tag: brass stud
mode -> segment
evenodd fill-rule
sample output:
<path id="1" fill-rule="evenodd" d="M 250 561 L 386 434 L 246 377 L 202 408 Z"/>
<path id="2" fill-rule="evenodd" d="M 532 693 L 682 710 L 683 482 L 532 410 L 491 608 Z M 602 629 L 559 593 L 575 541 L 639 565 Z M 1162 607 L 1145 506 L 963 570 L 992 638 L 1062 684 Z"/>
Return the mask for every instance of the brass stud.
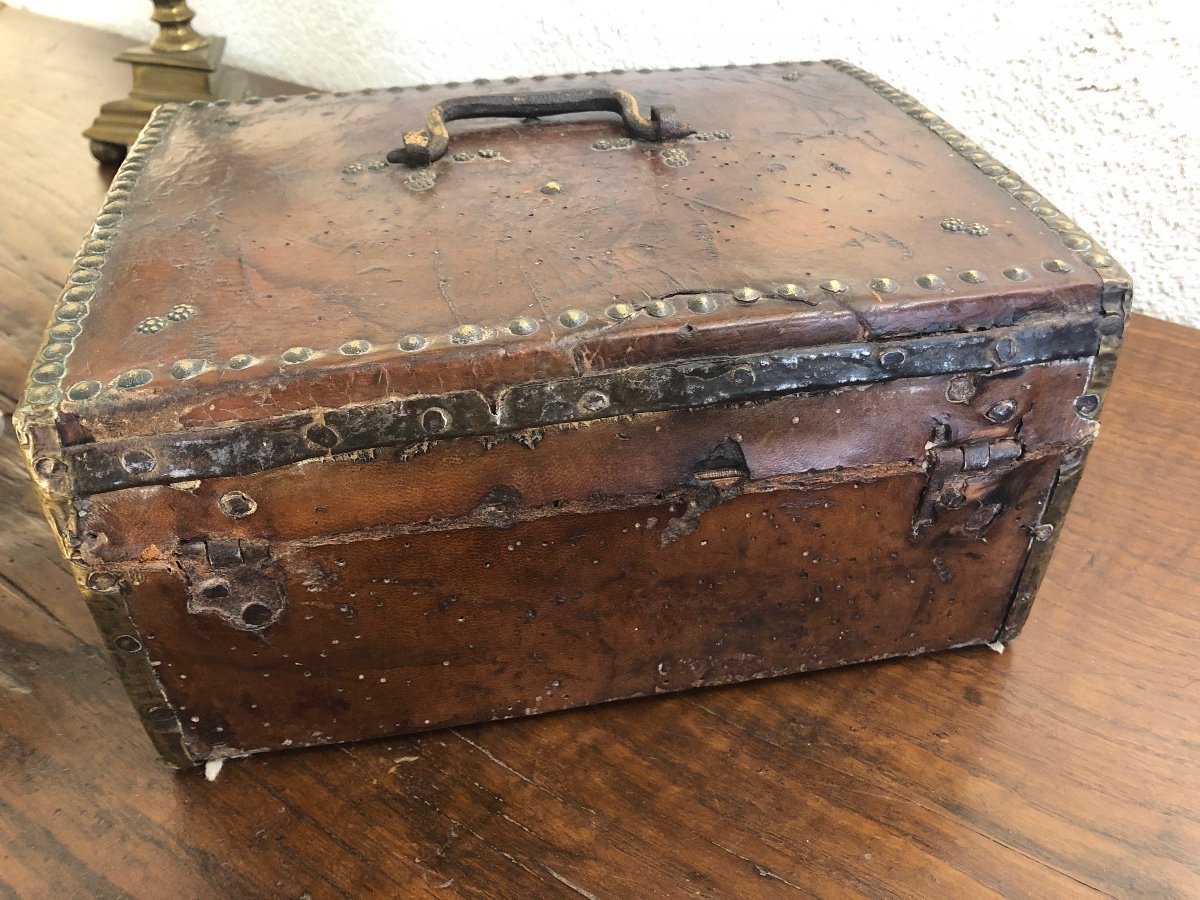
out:
<path id="1" fill-rule="evenodd" d="M 588 321 L 588 317 L 586 313 L 577 309 L 569 309 L 561 314 L 559 318 L 560 323 L 566 327 L 572 328 L 581 326 Z"/>
<path id="2" fill-rule="evenodd" d="M 1005 399 L 996 403 L 987 410 L 984 416 L 991 421 L 997 423 L 1004 423 L 1010 421 L 1017 411 L 1018 407 L 1016 401 L 1012 399 Z"/>
<path id="3" fill-rule="evenodd" d="M 733 295 L 734 299 L 738 302 L 746 304 L 757 302 L 762 296 L 760 292 L 749 286 L 745 286 L 736 290 Z"/>
<path id="4" fill-rule="evenodd" d="M 942 220 L 939 224 L 942 230 L 953 233 L 962 232 L 966 227 L 965 221 L 960 218 L 955 217 L 951 217 Z"/>
<path id="5" fill-rule="evenodd" d="M 117 225 L 121 219 L 121 215 L 114 213 L 103 213 L 95 218 L 95 225 L 102 228 L 107 228 Z"/>
<path id="6" fill-rule="evenodd" d="M 974 222 L 967 225 L 964 232 L 972 236 L 981 237 L 987 236 L 990 234 L 990 230 L 987 225 L 978 222 Z"/>
<path id="7" fill-rule="evenodd" d="M 991 177 L 999 177 L 1008 174 L 1009 170 L 1001 164 L 993 163 L 981 167 L 982 173 Z"/>
<path id="8" fill-rule="evenodd" d="M 197 313 L 197 308 L 190 304 L 176 304 L 166 313 L 166 318 L 174 322 L 184 321 L 189 319 Z"/>
<path id="9" fill-rule="evenodd" d="M 167 321 L 161 317 L 157 316 L 151 316 L 140 321 L 136 327 L 137 332 L 143 334 L 151 334 L 159 332 L 167 326 Z"/>
<path id="10" fill-rule="evenodd" d="M 509 323 L 508 328 L 512 334 L 520 336 L 526 336 L 535 333 L 539 327 L 538 321 L 530 317 L 523 316 L 515 319 Z"/>
<path id="11" fill-rule="evenodd" d="M 1020 282 L 1030 280 L 1031 274 L 1028 270 L 1018 266 L 1008 266 L 1003 271 L 1003 275 L 1010 280 Z"/>
<path id="12" fill-rule="evenodd" d="M 1064 274 L 1072 272 L 1072 267 L 1065 260 L 1059 259 L 1053 259 L 1043 262 L 1043 268 L 1048 272 Z"/>
<path id="13" fill-rule="evenodd" d="M 61 396 L 61 392 L 57 385 L 38 385 L 30 388 L 26 395 L 27 398 L 30 403 L 40 405 L 52 405 L 58 402 Z"/>
<path id="14" fill-rule="evenodd" d="M 411 174 L 405 182 L 406 187 L 410 190 L 417 192 L 431 189 L 436 184 L 436 173 L 429 169 L 421 169 Z"/>
<path id="15" fill-rule="evenodd" d="M 74 270 L 69 276 L 68 281 L 73 284 L 89 284 L 93 283 L 98 279 L 99 275 L 97 271 L 90 269 Z"/>
<path id="16" fill-rule="evenodd" d="M 477 150 L 477 155 L 482 158 L 489 159 L 494 159 L 500 157 L 500 151 L 493 148 L 485 148 Z"/>
<path id="17" fill-rule="evenodd" d="M 132 389 L 140 387 L 150 383 L 153 379 L 154 375 L 150 370 L 142 368 L 129 370 L 123 373 L 116 379 L 116 387 L 123 389 Z"/>
<path id="18" fill-rule="evenodd" d="M 90 301 L 94 295 L 94 287 L 90 285 L 82 285 L 68 288 L 63 295 L 63 300 L 71 302 L 86 303 Z"/>
<path id="19" fill-rule="evenodd" d="M 452 159 L 456 162 L 466 162 L 475 158 L 475 154 L 468 151 L 460 151 L 452 154 Z"/>
<path id="20" fill-rule="evenodd" d="M 104 593 L 112 592 L 118 590 L 120 586 L 120 580 L 118 576 L 112 572 L 102 571 L 94 571 L 88 574 L 86 581 L 87 587 L 92 591 Z"/>
<path id="21" fill-rule="evenodd" d="M 44 346 L 41 351 L 42 358 L 46 360 L 61 360 L 67 357 L 73 349 L 73 344 L 66 342 L 51 342 Z"/>
<path id="22" fill-rule="evenodd" d="M 103 256 L 91 254 L 80 257 L 76 261 L 76 265 L 82 268 L 90 268 L 94 269 L 100 267 L 104 260 Z"/>
<path id="23" fill-rule="evenodd" d="M 202 359 L 189 358 L 176 361 L 170 368 L 170 373 L 171 377 L 177 380 L 188 380 L 202 373 L 206 367 L 206 362 Z"/>
<path id="24" fill-rule="evenodd" d="M 1074 404 L 1076 409 L 1080 416 L 1087 418 L 1093 418 L 1099 410 L 1100 402 L 1099 394 L 1089 393 L 1077 397 Z"/>
<path id="25" fill-rule="evenodd" d="M 410 334 L 404 336 L 399 342 L 398 346 L 402 350 L 409 352 L 416 352 L 428 346 L 429 340 L 424 335 L 418 334 Z"/>
<path id="26" fill-rule="evenodd" d="M 972 269 L 959 273 L 959 278 L 964 282 L 971 284 L 980 284 L 986 282 L 986 275 L 981 271 Z"/>
<path id="27" fill-rule="evenodd" d="M 997 185 L 1002 188 L 1009 191 L 1013 191 L 1021 187 L 1022 183 L 1020 179 L 1010 176 L 1001 177 L 997 181 Z"/>
<path id="28" fill-rule="evenodd" d="M 939 276 L 932 273 L 927 273 L 917 277 L 916 282 L 919 286 L 928 290 L 937 290 L 944 287 L 944 280 Z"/>
<path id="29" fill-rule="evenodd" d="M 99 381 L 91 380 L 77 382 L 77 383 L 71 386 L 67 393 L 68 398 L 73 401 L 85 401 L 94 398 L 100 393 L 102 386 Z"/>
<path id="30" fill-rule="evenodd" d="M 790 283 L 777 286 L 775 290 L 775 296 L 780 299 L 789 300 L 795 300 L 800 298 L 804 293 L 804 289 L 796 284 Z"/>
<path id="31" fill-rule="evenodd" d="M 31 374 L 31 380 L 40 384 L 56 384 L 62 376 L 64 368 L 61 362 L 48 362 L 34 369 Z"/>
<path id="32" fill-rule="evenodd" d="M 819 287 L 823 290 L 829 293 L 838 294 L 845 293 L 850 288 L 846 284 L 836 279 L 830 279 L 820 283 Z"/>
<path id="33" fill-rule="evenodd" d="M 365 354 L 371 351 L 372 345 L 368 340 L 356 339 L 345 342 L 339 347 L 339 351 L 342 355 L 353 356 Z"/>
<path id="34" fill-rule="evenodd" d="M 662 318 L 667 317 L 673 314 L 674 310 L 673 306 L 668 302 L 661 300 L 655 300 L 646 304 L 645 310 L 651 317 Z"/>
<path id="35" fill-rule="evenodd" d="M 79 335 L 82 329 L 77 322 L 72 321 L 68 322 L 60 322 L 51 327 L 48 334 L 51 339 L 55 341 L 69 342 Z"/>
<path id="36" fill-rule="evenodd" d="M 84 249 L 87 253 L 92 254 L 101 255 L 107 251 L 108 246 L 105 241 L 95 240 L 87 240 L 84 245 Z"/>
<path id="37" fill-rule="evenodd" d="M 451 341 L 456 344 L 468 344 L 480 342 L 487 337 L 487 333 L 485 329 L 480 326 L 471 324 L 465 324 L 458 327 L 453 330 L 450 336 Z"/>
<path id="38" fill-rule="evenodd" d="M 1090 250 L 1092 246 L 1092 242 L 1084 236 L 1079 234 L 1064 234 L 1062 237 L 1063 244 L 1069 249 L 1079 252 Z"/>
<path id="39" fill-rule="evenodd" d="M 227 364 L 230 369 L 239 370 L 247 368 L 254 364 L 258 361 L 256 357 L 246 353 L 238 354 L 230 358 Z"/>
<path id="40" fill-rule="evenodd" d="M 682 167 L 688 165 L 688 158 L 686 154 L 683 150 L 676 148 L 670 148 L 662 151 L 660 158 L 664 164 L 670 167 Z"/>
<path id="41" fill-rule="evenodd" d="M 1038 203 L 1042 199 L 1040 195 L 1033 191 L 1026 189 L 1014 193 L 1013 197 L 1024 204 L 1033 204 Z"/>
<path id="42" fill-rule="evenodd" d="M 1095 268 L 1107 268 L 1113 266 L 1114 262 L 1110 257 L 1099 253 L 1089 253 L 1083 257 L 1085 263 Z"/>
<path id="43" fill-rule="evenodd" d="M 550 181 L 546 183 L 539 189 L 541 193 L 549 195 L 555 195 L 562 192 L 563 188 L 560 182 L 554 181 Z"/>
<path id="44" fill-rule="evenodd" d="M 606 311 L 606 315 L 617 321 L 625 320 L 633 316 L 636 311 L 635 307 L 630 304 L 621 302 L 610 305 Z"/>
<path id="45" fill-rule="evenodd" d="M 704 294 L 691 297 L 687 300 L 687 307 L 693 312 L 702 314 L 714 311 L 718 307 L 716 302 L 711 296 Z"/>
<path id="46" fill-rule="evenodd" d="M 302 363 L 310 359 L 314 356 L 315 351 L 309 347 L 297 346 L 285 350 L 281 355 L 282 360 L 286 363 L 291 365 Z"/>
<path id="47" fill-rule="evenodd" d="M 885 277 L 872 278 L 868 283 L 868 287 L 873 291 L 880 293 L 895 293 L 899 288 L 899 284 L 891 278 Z"/>

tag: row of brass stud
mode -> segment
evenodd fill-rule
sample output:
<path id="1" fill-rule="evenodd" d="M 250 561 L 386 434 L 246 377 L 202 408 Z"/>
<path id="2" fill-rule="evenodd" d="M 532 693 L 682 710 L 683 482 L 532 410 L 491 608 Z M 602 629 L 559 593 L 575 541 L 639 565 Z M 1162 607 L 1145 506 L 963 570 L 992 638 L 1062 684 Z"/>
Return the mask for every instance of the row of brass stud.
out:
<path id="1" fill-rule="evenodd" d="M 451 344 L 468 345 L 481 342 L 504 330 L 518 337 L 533 335 L 542 325 L 534 317 L 520 316 L 509 322 L 504 329 L 492 329 L 476 324 L 462 324 L 446 335 Z M 728 294 L 737 305 L 752 305 L 768 295 L 754 287 L 746 286 L 730 292 L 697 294 L 687 297 L 685 304 L 690 313 L 703 314 L 714 312 L 719 306 L 719 297 Z M 653 318 L 668 318 L 677 312 L 676 306 L 667 300 L 658 299 L 638 306 L 624 302 L 612 303 L 603 313 L 607 319 L 617 323 L 631 318 L 640 310 Z M 215 368 L 205 359 L 187 358 L 175 361 L 169 368 L 170 377 L 178 381 L 188 380 Z M 156 376 L 149 368 L 135 368 L 123 373 L 112 382 L 112 387 L 121 390 L 132 390 L 150 384 Z M 295 346 L 282 351 L 279 358 L 283 364 L 298 365 L 322 355 L 322 351 L 308 346 Z M 68 399 L 75 401 L 91 400 L 103 391 L 104 385 L 95 379 L 73 384 L 67 392 Z M 411 333 L 402 337 L 394 346 L 409 353 L 427 349 L 435 340 L 423 334 Z M 564 328 L 577 329 L 593 319 L 587 311 L 572 308 L 561 313 L 556 321 Z M 343 343 L 336 349 L 341 355 L 352 357 L 367 354 L 378 348 L 366 339 L 353 339 Z M 789 283 L 776 286 L 770 293 L 779 300 L 802 301 L 808 292 L 803 286 Z M 901 282 L 887 277 L 875 277 L 865 284 L 875 294 L 891 294 L 900 290 Z M 228 360 L 224 367 L 230 370 L 243 370 L 265 360 L 250 354 L 238 354 Z M 930 291 L 943 290 L 946 281 L 936 273 L 926 273 L 915 278 L 915 285 Z M 818 283 L 819 290 L 828 295 L 841 295 L 850 291 L 851 285 L 838 279 L 828 279 Z M 1033 275 L 1028 269 L 1013 265 L 1002 270 L 1003 277 L 1014 282 L 1028 281 Z M 1073 270 L 1065 260 L 1053 259 L 1042 262 L 1042 268 L 1050 273 L 1065 274 Z M 987 281 L 987 274 L 971 269 L 959 273 L 957 278 L 971 285 Z"/>
<path id="2" fill-rule="evenodd" d="M 29 407 L 54 406 L 62 397 L 62 381 L 68 359 L 82 330 L 82 324 L 89 314 L 96 284 L 117 225 L 121 221 L 134 187 L 151 151 L 156 147 L 178 108 L 175 104 L 165 104 L 155 111 L 136 142 L 131 148 L 111 184 L 103 205 L 87 238 L 76 256 L 64 290 L 54 310 L 54 322 L 48 330 L 46 340 L 39 352 L 39 361 L 30 374 L 30 384 L 25 395 L 25 402 Z M 167 314 L 180 316 L 181 305 Z"/>

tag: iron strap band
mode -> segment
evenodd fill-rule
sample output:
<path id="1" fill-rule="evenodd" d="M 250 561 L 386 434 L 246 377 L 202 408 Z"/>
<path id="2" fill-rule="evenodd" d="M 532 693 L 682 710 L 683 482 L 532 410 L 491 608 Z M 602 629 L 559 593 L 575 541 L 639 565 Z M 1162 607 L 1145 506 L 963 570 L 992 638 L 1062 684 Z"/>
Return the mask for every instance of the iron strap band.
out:
<path id="1" fill-rule="evenodd" d="M 102 441 L 64 449 L 69 474 L 78 495 L 91 495 L 128 487 L 253 473 L 319 457 L 458 437 L 492 436 L 554 425 L 632 414 L 760 399 L 791 393 L 841 388 L 907 378 L 992 370 L 1060 360 L 1094 357 L 1100 347 L 1102 319 L 1067 320 L 1056 316 L 1027 320 L 1021 325 L 970 333 L 950 333 L 873 343 L 859 343 L 612 371 L 568 379 L 517 385 L 492 398 L 472 389 L 436 396 L 419 396 L 194 431 Z M 1092 405 L 1080 397 L 1079 414 L 1090 415 Z"/>

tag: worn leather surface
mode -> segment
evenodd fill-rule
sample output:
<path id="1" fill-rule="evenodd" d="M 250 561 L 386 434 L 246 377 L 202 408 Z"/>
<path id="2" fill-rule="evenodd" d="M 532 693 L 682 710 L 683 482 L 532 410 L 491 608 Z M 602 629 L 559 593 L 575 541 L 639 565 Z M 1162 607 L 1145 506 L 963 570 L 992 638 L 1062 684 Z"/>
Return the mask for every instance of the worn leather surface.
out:
<path id="1" fill-rule="evenodd" d="M 68 442 L 159 432 L 394 397 L 473 387 L 489 391 L 525 381 L 684 357 L 747 352 L 1006 323 L 1034 311 L 1095 312 L 1098 279 L 1044 224 L 930 132 L 853 78 L 820 64 L 608 75 L 525 82 L 181 109 L 138 180 L 99 277 L 93 308 L 69 362 L 64 384 L 94 379 L 107 386 L 94 400 L 65 402 Z M 447 157 L 430 167 L 437 181 L 429 190 L 409 190 L 410 170 L 380 162 L 404 130 L 421 126 L 427 107 L 454 94 L 579 87 L 621 87 L 648 104 L 668 103 L 699 132 L 728 131 L 731 139 L 636 142 L 627 149 L 595 150 L 593 142 L 622 136 L 618 118 L 600 113 L 524 121 L 454 122 L 451 151 L 475 153 L 467 162 Z M 145 335 L 137 330 L 143 318 L 164 315 L 176 304 L 192 305 L 196 315 Z M 155 379 L 143 387 L 123 391 L 110 384 L 121 372 L 146 367 Z M 203 374 L 178 381 L 169 372 L 177 360 L 202 360 Z M 479 343 L 456 345 L 450 335 L 462 325 L 477 325 L 485 336 Z M 939 227 L 947 216 L 987 227 L 986 237 Z M 630 303 L 638 312 L 619 323 L 604 314 L 613 302 Z M 424 350 L 405 353 L 396 342 L 414 332 L 429 338 Z M 693 313 L 685 299 L 707 291 L 717 309 Z M 738 304 L 730 293 L 747 285 L 766 295 L 756 303 Z M 512 334 L 507 324 L 522 315 L 538 324 L 533 335 Z M 775 298 L 777 285 L 798 284 L 806 302 Z M 308 361 L 288 365 L 280 355 L 293 346 L 312 350 Z M 581 309 L 589 320 L 571 329 L 559 322 L 566 309 Z M 666 299 L 671 314 L 658 319 L 644 310 L 652 299 Z M 349 357 L 338 351 L 348 341 L 368 341 L 370 351 Z M 1042 263 L 1057 257 L 1074 264 L 1070 273 L 1048 272 Z M 1030 279 L 1016 283 L 1001 273 L 1009 265 L 1026 269 Z M 870 289 L 871 278 L 892 278 L 894 294 Z M 928 272 L 945 284 L 931 291 L 914 280 Z M 688 165 L 668 166 L 666 151 L 683 151 Z M 246 369 L 228 366 L 238 353 L 255 357 Z M 848 288 L 836 294 L 819 287 L 832 278 Z M 958 276 L 973 269 L 987 280 L 970 284 Z M 561 193 L 541 192 L 553 180 Z"/>

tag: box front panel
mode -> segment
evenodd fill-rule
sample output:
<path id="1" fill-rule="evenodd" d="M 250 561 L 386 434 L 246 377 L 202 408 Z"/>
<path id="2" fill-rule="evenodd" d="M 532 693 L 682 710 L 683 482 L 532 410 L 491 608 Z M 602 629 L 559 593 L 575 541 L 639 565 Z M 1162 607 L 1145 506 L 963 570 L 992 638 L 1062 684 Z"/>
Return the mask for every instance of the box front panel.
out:
<path id="1" fill-rule="evenodd" d="M 916 379 L 741 405 L 620 418 L 489 442 L 463 440 L 295 466 L 249 477 L 118 491 L 90 499 L 88 551 L 98 564 L 123 573 L 139 650 L 148 654 L 195 758 L 373 737 L 975 643 L 998 634 L 1060 459 L 1091 439 L 1092 428 L 1069 404 L 1088 373 L 1084 360 L 981 375 Z"/>

